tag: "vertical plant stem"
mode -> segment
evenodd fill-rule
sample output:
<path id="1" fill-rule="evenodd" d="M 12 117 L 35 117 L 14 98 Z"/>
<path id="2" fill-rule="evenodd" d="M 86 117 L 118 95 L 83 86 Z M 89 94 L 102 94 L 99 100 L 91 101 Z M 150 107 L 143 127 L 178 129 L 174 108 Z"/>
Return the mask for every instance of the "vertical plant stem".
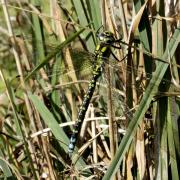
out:
<path id="1" fill-rule="evenodd" d="M 96 137 L 93 141 L 93 145 L 92 143 L 93 149 L 93 157 L 94 163 L 98 163 L 97 148 L 97 139 Z M 92 136 L 93 139 L 96 135 L 96 120 L 92 120 L 91 122 Z M 95 117 L 94 115 L 95 107 L 94 109 L 93 104 L 90 104 L 90 118 L 93 119 Z"/>
<path id="2" fill-rule="evenodd" d="M 115 149 L 114 134 L 114 114 L 113 110 L 112 97 L 112 87 L 111 74 L 110 70 L 111 71 L 109 67 L 107 67 L 107 72 L 108 88 L 107 90 L 108 94 L 108 109 L 109 125 L 109 131 L 110 145 L 111 159 L 113 159 L 115 154 Z"/>
<path id="3" fill-rule="evenodd" d="M 118 3 L 120 11 L 119 11 L 122 23 L 123 33 L 125 42 L 127 42 L 128 38 L 128 34 L 127 25 L 126 21 L 125 14 L 123 6 L 123 4 L 122 0 L 118 0 Z"/>

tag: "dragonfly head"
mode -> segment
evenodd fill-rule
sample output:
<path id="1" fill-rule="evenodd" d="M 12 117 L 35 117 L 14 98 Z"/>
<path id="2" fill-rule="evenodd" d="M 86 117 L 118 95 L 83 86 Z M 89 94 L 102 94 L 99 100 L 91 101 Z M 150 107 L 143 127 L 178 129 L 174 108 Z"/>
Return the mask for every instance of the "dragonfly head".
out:
<path id="1" fill-rule="evenodd" d="M 97 34 L 96 35 L 100 42 L 107 44 L 111 44 L 114 43 L 115 40 L 114 35 L 112 32 L 106 31 L 102 31 L 104 32 L 97 32 Z"/>

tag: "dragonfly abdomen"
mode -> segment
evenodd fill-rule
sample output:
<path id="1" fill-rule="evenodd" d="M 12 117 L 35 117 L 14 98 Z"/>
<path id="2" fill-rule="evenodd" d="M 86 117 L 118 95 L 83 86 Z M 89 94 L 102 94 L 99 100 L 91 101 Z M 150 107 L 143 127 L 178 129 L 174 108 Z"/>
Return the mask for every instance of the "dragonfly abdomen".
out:
<path id="1" fill-rule="evenodd" d="M 78 113 L 78 117 L 76 121 L 76 123 L 74 127 L 73 133 L 70 139 L 69 147 L 68 148 L 68 152 L 71 153 L 74 151 L 75 146 L 79 132 L 81 128 L 81 126 L 85 117 L 86 112 L 88 108 L 89 104 L 94 92 L 96 85 L 97 80 L 101 74 L 101 66 L 99 66 L 97 70 L 93 72 L 93 76 L 89 84 L 87 91 L 85 95 L 81 106 Z"/>

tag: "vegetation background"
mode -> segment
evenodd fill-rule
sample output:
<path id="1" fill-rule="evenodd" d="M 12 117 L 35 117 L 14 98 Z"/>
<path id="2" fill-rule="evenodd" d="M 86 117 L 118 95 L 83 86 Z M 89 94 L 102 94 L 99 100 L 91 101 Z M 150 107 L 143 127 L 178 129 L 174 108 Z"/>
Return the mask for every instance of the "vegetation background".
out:
<path id="1" fill-rule="evenodd" d="M 180 166 L 179 117 L 180 100 L 179 95 L 180 91 L 179 78 L 179 55 L 180 28 L 179 23 L 180 1 L 149 1 L 137 0 L 131 1 L 113 0 L 49 0 L 0 0 L 0 7 L 0 122 L 0 179 L 113 179 L 179 179 Z M 88 110 L 74 154 L 70 159 L 67 152 L 69 140 L 76 117 L 91 76 L 94 58 L 93 52 L 97 44 L 96 31 L 101 27 L 100 31 L 107 30 L 113 32 L 116 38 L 120 40 L 115 44 L 122 49 L 111 48 L 120 61 L 118 62 L 111 57 L 108 61 L 107 66 L 104 70 L 104 75 L 100 79 Z"/>

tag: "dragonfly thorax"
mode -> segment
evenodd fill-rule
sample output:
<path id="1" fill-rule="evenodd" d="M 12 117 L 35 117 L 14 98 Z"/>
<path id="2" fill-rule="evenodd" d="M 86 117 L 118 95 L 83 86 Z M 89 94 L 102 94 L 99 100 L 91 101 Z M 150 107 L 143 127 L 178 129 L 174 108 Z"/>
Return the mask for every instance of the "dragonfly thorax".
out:
<path id="1" fill-rule="evenodd" d="M 108 31 L 103 31 L 105 32 L 97 33 L 97 37 L 101 43 L 110 44 L 111 44 L 115 41 L 114 34 L 113 33 Z"/>

